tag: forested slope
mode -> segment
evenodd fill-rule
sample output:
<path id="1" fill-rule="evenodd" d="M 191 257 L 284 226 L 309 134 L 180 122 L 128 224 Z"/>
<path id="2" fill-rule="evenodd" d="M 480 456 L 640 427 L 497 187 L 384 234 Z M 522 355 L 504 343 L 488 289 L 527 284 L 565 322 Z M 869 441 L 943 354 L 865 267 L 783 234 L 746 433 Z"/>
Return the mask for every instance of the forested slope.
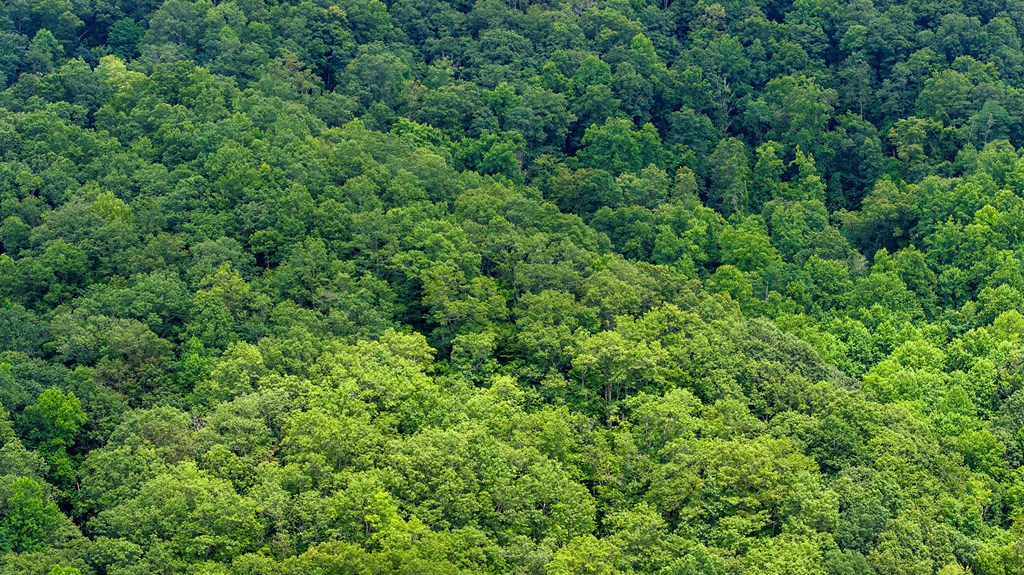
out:
<path id="1" fill-rule="evenodd" d="M 304 0 L 4 0 L 0 19 L 0 575 L 574 574 L 1011 575 L 1024 573 L 1024 191 L 1024 2 L 577 0 Z"/>

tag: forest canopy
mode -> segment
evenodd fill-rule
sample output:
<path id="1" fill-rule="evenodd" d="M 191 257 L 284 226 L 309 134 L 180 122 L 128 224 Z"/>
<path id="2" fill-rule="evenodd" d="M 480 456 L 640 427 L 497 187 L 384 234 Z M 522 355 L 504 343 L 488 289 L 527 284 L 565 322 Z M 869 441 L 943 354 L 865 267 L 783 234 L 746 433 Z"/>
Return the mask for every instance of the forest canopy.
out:
<path id="1" fill-rule="evenodd" d="M 4 0 L 0 19 L 0 575 L 284 575 L 379 574 L 1010 575 L 1024 573 L 1024 2 L 848 0 Z"/>

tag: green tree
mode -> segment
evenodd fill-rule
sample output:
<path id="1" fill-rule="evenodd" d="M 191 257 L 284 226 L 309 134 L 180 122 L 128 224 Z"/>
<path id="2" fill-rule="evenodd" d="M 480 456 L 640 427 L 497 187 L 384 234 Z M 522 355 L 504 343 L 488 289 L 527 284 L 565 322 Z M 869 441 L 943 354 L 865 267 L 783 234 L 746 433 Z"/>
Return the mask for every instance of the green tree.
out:
<path id="1" fill-rule="evenodd" d="M 582 141 L 583 148 L 580 152 L 580 158 L 587 166 L 597 169 L 604 169 L 615 174 L 639 171 L 642 167 L 642 161 L 641 150 L 631 122 L 624 119 L 609 119 L 599 126 L 595 125 L 587 129 Z"/>
<path id="2" fill-rule="evenodd" d="M 33 405 L 26 407 L 22 415 L 21 422 L 29 446 L 36 448 L 46 460 L 50 467 L 49 475 L 60 488 L 69 489 L 73 483 L 76 475 L 74 462 L 67 450 L 72 447 L 81 427 L 87 418 L 80 401 L 73 392 L 65 393 L 58 389 L 52 388 L 44 391 Z"/>
<path id="3" fill-rule="evenodd" d="M 37 481 L 30 478 L 7 475 L 0 478 L 0 549 L 5 553 L 37 552 L 45 549 L 50 542 L 50 538 L 60 523 L 62 516 L 54 501 L 47 495 Z"/>
<path id="4" fill-rule="evenodd" d="M 733 138 L 721 140 L 709 158 L 710 168 L 708 204 L 726 215 L 747 213 L 750 206 L 750 182 L 751 178 L 746 147 L 741 140 Z"/>

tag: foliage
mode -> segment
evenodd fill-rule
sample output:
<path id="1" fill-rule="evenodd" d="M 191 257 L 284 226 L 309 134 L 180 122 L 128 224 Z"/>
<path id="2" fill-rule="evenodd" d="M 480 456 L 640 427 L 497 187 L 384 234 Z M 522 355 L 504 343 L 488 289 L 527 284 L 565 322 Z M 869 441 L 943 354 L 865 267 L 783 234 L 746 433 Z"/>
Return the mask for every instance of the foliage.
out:
<path id="1" fill-rule="evenodd" d="M 0 412 L 0 575 L 423 573 L 596 573 L 1005 575 L 1024 572 L 1024 199 L 1024 19 L 1014 2 L 747 2 L 479 0 L 146 0 L 13 0 L 0 3 Z"/>

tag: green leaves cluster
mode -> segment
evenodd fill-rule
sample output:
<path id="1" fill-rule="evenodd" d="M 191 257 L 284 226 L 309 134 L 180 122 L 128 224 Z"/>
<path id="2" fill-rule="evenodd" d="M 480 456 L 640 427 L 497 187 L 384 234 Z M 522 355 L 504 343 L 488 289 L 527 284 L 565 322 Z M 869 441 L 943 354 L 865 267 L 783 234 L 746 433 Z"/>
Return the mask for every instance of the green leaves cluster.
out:
<path id="1" fill-rule="evenodd" d="M 677 2 L 167 0 L 159 2 L 11 0 L 0 6 L 0 305 L 0 575 L 400 573 L 1005 574 L 1024 572 L 1024 379 L 1024 228 L 1023 23 L 1014 6 L 988 3 Z"/>

